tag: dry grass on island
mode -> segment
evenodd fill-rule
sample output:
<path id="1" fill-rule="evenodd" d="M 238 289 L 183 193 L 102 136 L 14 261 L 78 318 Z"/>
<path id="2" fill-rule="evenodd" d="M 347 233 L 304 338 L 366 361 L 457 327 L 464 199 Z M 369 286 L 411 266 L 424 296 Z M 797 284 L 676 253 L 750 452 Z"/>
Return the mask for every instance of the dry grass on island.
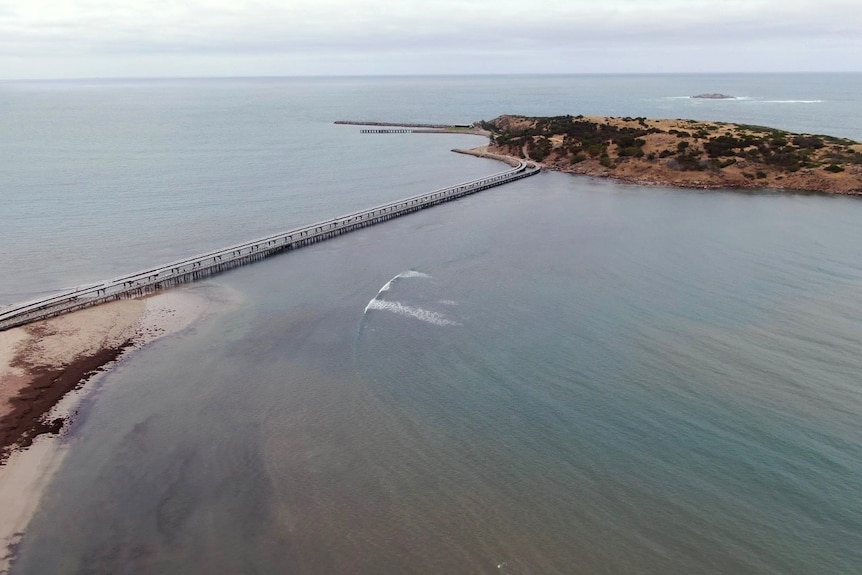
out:
<path id="1" fill-rule="evenodd" d="M 490 132 L 491 143 L 483 152 L 526 158 L 542 163 L 547 168 L 570 173 L 604 177 L 644 185 L 667 185 L 690 188 L 762 188 L 862 195 L 862 144 L 848 139 L 821 135 L 797 134 L 765 127 L 721 122 L 686 120 L 656 120 L 641 118 L 562 116 L 545 118 L 505 115 L 488 122 L 478 122 L 478 126 Z"/>

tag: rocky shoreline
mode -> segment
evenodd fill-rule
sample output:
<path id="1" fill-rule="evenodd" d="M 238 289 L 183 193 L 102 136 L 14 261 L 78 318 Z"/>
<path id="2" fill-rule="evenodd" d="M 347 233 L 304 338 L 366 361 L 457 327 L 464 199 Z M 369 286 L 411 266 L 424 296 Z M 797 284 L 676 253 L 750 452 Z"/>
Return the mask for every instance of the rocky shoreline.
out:
<path id="1" fill-rule="evenodd" d="M 798 134 L 765 127 L 704 121 L 572 116 L 537 118 L 519 116 L 502 116 L 479 125 L 490 132 L 491 144 L 478 150 L 482 153 L 530 159 L 550 169 L 567 173 L 607 178 L 643 186 L 666 186 L 696 189 L 767 189 L 851 195 L 862 195 L 862 144 L 848 139 L 820 135 Z"/>

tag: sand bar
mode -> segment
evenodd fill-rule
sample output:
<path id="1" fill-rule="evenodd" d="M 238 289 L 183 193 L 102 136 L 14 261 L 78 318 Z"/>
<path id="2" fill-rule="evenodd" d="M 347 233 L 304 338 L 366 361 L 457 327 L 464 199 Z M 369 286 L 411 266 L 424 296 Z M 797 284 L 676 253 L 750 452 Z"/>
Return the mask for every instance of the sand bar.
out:
<path id="1" fill-rule="evenodd" d="M 0 468 L 0 575 L 7 574 L 15 551 L 46 487 L 59 467 L 67 450 L 57 439 L 57 434 L 78 403 L 75 394 L 86 393 L 84 382 L 126 354 L 163 336 L 183 330 L 207 311 L 209 301 L 185 290 L 175 290 L 140 299 L 112 302 L 39 322 L 0 332 L 0 437 L 2 441 L 3 457 Z"/>

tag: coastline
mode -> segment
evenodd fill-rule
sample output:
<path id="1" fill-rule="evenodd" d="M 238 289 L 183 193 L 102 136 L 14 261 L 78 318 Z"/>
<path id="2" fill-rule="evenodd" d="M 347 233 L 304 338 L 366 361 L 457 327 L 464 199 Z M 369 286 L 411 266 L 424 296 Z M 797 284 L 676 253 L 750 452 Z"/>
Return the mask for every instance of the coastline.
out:
<path id="1" fill-rule="evenodd" d="M 70 391 L 89 375 L 118 358 L 134 342 L 138 324 L 143 319 L 147 306 L 144 300 L 125 300 L 106 304 L 0 332 L 0 344 L 5 360 L 0 366 L 0 464 L 15 446 L 26 447 L 40 434 L 59 430 L 59 422 L 44 422 L 44 416 Z"/>
<path id="2" fill-rule="evenodd" d="M 515 157 L 515 156 L 498 153 L 493 153 L 489 151 L 489 146 L 482 146 L 468 149 L 452 149 L 451 151 L 456 153 L 474 156 L 487 159 L 491 159 L 503 162 L 511 166 L 516 166 L 520 163 L 521 159 Z M 532 162 L 540 166 L 543 166 L 540 162 Z"/>
<path id="3" fill-rule="evenodd" d="M 743 190 L 756 191 L 773 190 L 779 192 L 852 196 L 861 196 L 862 192 L 854 190 L 846 191 L 827 190 L 798 187 L 784 187 L 759 185 L 749 182 L 720 182 L 706 181 L 698 179 L 679 181 L 658 178 L 650 175 L 628 175 L 616 174 L 604 169 L 578 169 L 562 167 L 554 163 L 547 163 L 529 160 L 543 169 L 573 175 L 608 179 L 616 182 L 646 187 L 664 187 L 695 190 Z M 521 158 L 503 152 L 487 145 L 469 149 L 452 149 L 453 152 L 482 158 L 493 159 L 510 163 L 517 163 Z"/>
<path id="4" fill-rule="evenodd" d="M 187 291 L 173 290 L 138 299 L 117 301 L 0 332 L 0 430 L 3 440 L 0 470 L 0 575 L 8 573 L 16 549 L 45 489 L 62 462 L 69 447 L 61 441 L 63 424 L 74 416 L 76 407 L 94 380 L 110 372 L 111 367 L 131 353 L 160 338 L 184 330 L 206 314 L 210 301 Z"/>
<path id="5" fill-rule="evenodd" d="M 505 115 L 479 124 L 493 131 L 490 144 L 467 152 L 482 157 L 504 156 L 534 161 L 546 169 L 572 174 L 599 177 L 642 186 L 664 186 L 688 189 L 733 189 L 823 193 L 839 195 L 862 195 L 862 143 L 845 138 L 788 132 L 771 128 L 726 122 L 637 118 L 566 116 L 548 118 Z"/>

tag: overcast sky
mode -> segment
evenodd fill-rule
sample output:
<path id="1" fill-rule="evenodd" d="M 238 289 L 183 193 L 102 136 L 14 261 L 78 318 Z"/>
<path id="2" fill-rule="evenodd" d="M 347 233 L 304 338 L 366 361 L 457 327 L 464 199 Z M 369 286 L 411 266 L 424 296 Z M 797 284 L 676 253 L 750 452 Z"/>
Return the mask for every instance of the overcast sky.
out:
<path id="1" fill-rule="evenodd" d="M 540 73 L 862 71 L 862 0 L 290 0 L 0 0 L 0 78 L 137 77 L 307 75 Z"/>

